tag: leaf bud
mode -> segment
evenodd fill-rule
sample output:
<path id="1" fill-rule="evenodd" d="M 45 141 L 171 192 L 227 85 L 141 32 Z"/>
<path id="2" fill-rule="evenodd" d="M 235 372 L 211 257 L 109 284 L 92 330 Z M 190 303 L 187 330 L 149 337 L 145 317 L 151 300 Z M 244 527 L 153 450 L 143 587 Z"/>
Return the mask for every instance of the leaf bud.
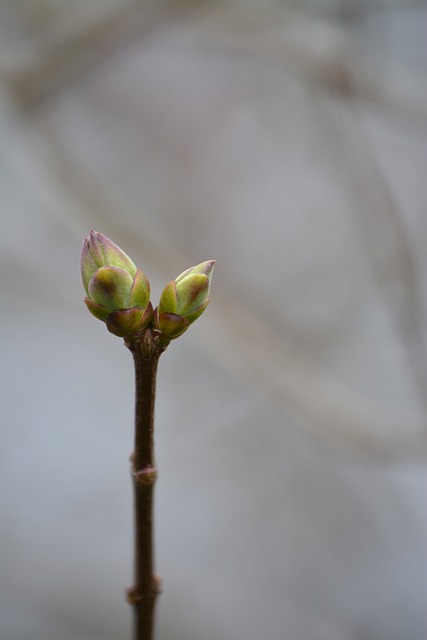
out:
<path id="1" fill-rule="evenodd" d="M 155 312 L 154 325 L 160 331 L 166 339 L 171 340 L 176 338 L 183 334 L 188 328 L 205 310 L 209 302 L 210 286 L 215 260 L 210 260 L 188 269 L 181 274 L 174 280 L 167 284 L 161 295 L 158 307 Z"/>
<path id="2" fill-rule="evenodd" d="M 131 336 L 148 325 L 152 319 L 153 313 L 152 306 L 150 302 L 150 287 L 147 277 L 119 247 L 104 235 L 98 232 L 91 231 L 89 237 L 84 240 L 81 256 L 81 273 L 82 281 L 86 294 L 84 301 L 90 312 L 97 318 L 105 322 L 109 331 L 118 336 L 123 337 Z"/>

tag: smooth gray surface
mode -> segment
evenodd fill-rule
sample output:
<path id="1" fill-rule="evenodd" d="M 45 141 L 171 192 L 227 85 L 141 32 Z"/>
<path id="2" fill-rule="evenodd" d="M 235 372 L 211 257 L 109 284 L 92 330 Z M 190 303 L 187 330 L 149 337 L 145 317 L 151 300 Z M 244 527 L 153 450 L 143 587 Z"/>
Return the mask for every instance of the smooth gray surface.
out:
<path id="1" fill-rule="evenodd" d="M 122 47 L 119 53 L 24 110 L 14 105 L 12 85 L 5 81 L 0 94 L 0 133 L 2 342 L 0 506 L 0 640 L 110 640 L 130 637 L 130 613 L 122 595 L 131 580 L 131 490 L 127 460 L 132 446 L 133 378 L 130 354 L 84 310 L 78 265 L 81 242 L 91 227 L 112 236 L 149 275 L 155 301 L 165 283 L 188 266 L 209 258 L 217 258 L 211 305 L 201 320 L 167 350 L 160 363 L 157 414 L 157 567 L 165 586 L 158 608 L 158 640 L 194 640 L 422 640 L 427 633 L 426 600 L 427 532 L 425 298 L 426 293 L 425 216 L 426 119 L 406 110 L 411 92 L 398 104 L 378 96 L 343 95 L 287 51 L 281 58 L 271 46 L 282 32 L 285 44 L 294 24 L 299 38 L 306 14 L 265 14 L 211 9 L 188 12 Z M 402 47 L 409 74 L 424 72 L 414 43 Z M 367 28 L 348 28 L 354 37 L 372 42 L 375 25 L 373 16 Z M 407 27 L 393 44 L 395 52 L 419 32 Z M 310 34 L 324 33 L 313 20 Z"/>

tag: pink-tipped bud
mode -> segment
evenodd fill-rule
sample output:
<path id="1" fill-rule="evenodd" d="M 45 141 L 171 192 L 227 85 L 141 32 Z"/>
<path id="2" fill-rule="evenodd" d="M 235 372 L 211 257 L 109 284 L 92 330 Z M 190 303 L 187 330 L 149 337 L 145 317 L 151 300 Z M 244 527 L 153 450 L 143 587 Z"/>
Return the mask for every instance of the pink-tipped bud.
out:
<path id="1" fill-rule="evenodd" d="M 85 239 L 81 256 L 81 272 L 82 282 L 87 295 L 85 302 L 90 312 L 97 318 L 105 322 L 109 330 L 116 335 L 123 337 L 131 336 L 145 327 L 150 323 L 153 315 L 152 306 L 150 302 L 150 285 L 144 273 L 136 267 L 132 260 L 114 243 L 108 238 L 99 232 L 91 231 L 89 237 Z"/>

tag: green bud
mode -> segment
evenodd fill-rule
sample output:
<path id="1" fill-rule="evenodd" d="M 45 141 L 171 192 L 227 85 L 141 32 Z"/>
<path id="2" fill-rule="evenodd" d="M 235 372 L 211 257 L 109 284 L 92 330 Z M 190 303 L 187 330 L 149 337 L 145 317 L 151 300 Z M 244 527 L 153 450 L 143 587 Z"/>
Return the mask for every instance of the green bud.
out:
<path id="1" fill-rule="evenodd" d="M 98 269 L 102 267 L 109 266 L 117 267 L 126 271 L 134 278 L 137 268 L 133 262 L 119 247 L 103 234 L 95 231 L 91 231 L 89 237 L 84 240 L 81 256 L 81 272 L 83 285 L 87 295 L 90 280 Z"/>
<path id="2" fill-rule="evenodd" d="M 209 302 L 210 285 L 215 261 L 211 260 L 202 263 L 185 271 L 167 285 L 161 295 L 159 304 L 155 314 L 155 327 L 169 340 L 177 338 L 185 332 L 188 328 L 205 310 Z"/>
<path id="3" fill-rule="evenodd" d="M 109 330 L 114 334 L 121 337 L 130 336 L 147 326 L 151 321 L 153 314 L 152 306 L 150 302 L 150 285 L 144 273 L 138 269 L 129 257 L 107 237 L 100 233 L 91 230 L 89 237 L 84 242 L 81 257 L 81 272 L 82 282 L 87 295 L 85 302 L 90 312 L 97 318 L 105 322 Z"/>

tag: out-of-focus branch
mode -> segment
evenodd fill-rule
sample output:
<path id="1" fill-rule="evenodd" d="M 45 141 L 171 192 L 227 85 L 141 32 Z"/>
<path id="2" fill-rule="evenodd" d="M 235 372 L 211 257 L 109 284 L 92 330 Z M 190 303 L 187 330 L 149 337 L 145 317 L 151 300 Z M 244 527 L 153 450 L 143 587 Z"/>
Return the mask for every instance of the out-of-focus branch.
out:
<path id="1" fill-rule="evenodd" d="M 80 20 L 76 19 L 71 28 L 48 30 L 33 49 L 29 48 L 26 55 L 9 56 L 9 63 L 0 64 L 0 77 L 10 88 L 17 102 L 24 106 L 31 106 L 74 79 L 79 77 L 117 52 L 128 46 L 137 38 L 144 37 L 166 21 L 183 15 L 194 6 L 196 0 L 175 0 L 171 2 L 164 0 L 145 0 L 141 2 L 133 0 L 106 11 L 92 13 L 89 18 L 84 11 Z"/>

